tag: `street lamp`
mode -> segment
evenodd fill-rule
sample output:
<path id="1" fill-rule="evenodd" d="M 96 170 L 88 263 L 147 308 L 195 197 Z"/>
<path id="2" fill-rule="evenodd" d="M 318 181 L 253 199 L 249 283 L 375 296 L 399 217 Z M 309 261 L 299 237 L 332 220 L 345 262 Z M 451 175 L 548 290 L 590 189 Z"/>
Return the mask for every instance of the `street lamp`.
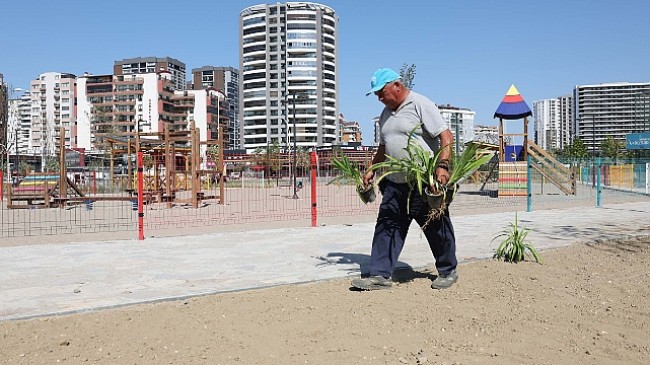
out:
<path id="1" fill-rule="evenodd" d="M 286 152 L 289 148 L 290 143 L 289 126 L 289 121 L 283 117 L 281 119 L 285 128 L 284 127 L 285 138 L 283 146 L 283 153 L 287 153 Z M 289 177 L 291 177 L 292 169 L 291 163 L 289 166 Z"/>
<path id="2" fill-rule="evenodd" d="M 292 162 L 293 168 L 293 199 L 298 199 L 297 192 L 297 155 L 296 120 L 296 100 L 297 94 L 293 93 L 292 103 L 293 109 L 293 164 Z"/>
<path id="3" fill-rule="evenodd" d="M 298 199 L 297 190 L 297 147 L 296 114 L 296 98 L 303 100 L 309 98 L 305 95 L 299 95 L 296 93 L 292 93 L 293 99 L 292 97 L 293 115 L 293 174 L 294 172 L 293 179 L 293 189 L 294 193 L 293 195 L 293 199 Z"/>
<path id="4" fill-rule="evenodd" d="M 645 132 L 646 122 L 647 120 L 648 124 L 648 129 L 650 132 L 650 115 L 648 105 L 649 100 L 650 102 L 650 90 L 643 90 L 640 94 L 640 98 L 642 99 L 643 105 L 642 103 L 643 108 L 642 117 L 643 118 L 642 123 L 642 132 Z"/>
<path id="5" fill-rule="evenodd" d="M 595 168 L 596 170 L 595 161 L 596 152 L 595 131 L 595 116 L 592 114 L 590 115 L 592 124 L 591 122 L 592 129 L 591 133 L 592 141 L 591 146 L 592 168 L 592 187 L 596 186 L 595 185 L 595 177 L 596 173 Z M 582 121 L 585 121 L 585 118 L 580 117 Z"/>
<path id="6" fill-rule="evenodd" d="M 13 122 L 14 130 L 14 142 L 12 146 L 9 142 L 10 135 L 9 130 L 9 108 L 7 108 L 5 117 L 6 119 L 4 127 L 5 135 L 5 140 L 6 164 L 7 181 L 11 182 L 10 155 L 10 150 L 13 146 L 15 155 L 14 169 L 18 175 L 19 154 L 18 141 L 18 132 L 21 121 L 19 117 L 20 107 L 18 102 L 14 101 L 17 104 L 14 104 L 11 110 L 13 116 L 11 122 Z M 13 100 L 18 100 L 15 93 L 22 92 L 23 94 L 29 90 L 19 87 L 12 88 L 8 89 L 12 92 L 10 96 L 5 94 L 5 98 L 4 102 L 8 103 L 10 99 Z"/>

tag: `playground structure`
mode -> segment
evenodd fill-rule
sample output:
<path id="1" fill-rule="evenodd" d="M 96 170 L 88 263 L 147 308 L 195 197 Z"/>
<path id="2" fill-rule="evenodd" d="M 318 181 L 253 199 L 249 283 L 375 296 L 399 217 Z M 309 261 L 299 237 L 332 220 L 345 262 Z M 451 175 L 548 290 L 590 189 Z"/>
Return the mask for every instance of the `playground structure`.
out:
<path id="1" fill-rule="evenodd" d="M 576 172 L 566 167 L 538 145 L 528 139 L 528 117 L 533 114 L 514 85 L 511 85 L 494 115 L 495 118 L 499 117 L 499 136 L 498 157 L 499 179 L 498 192 L 499 196 L 528 196 L 528 161 L 530 156 L 531 168 L 540 174 L 567 195 L 576 195 Z M 504 120 L 517 120 L 523 118 L 523 133 L 504 133 Z M 518 137 L 523 137 L 523 142 L 520 150 L 506 145 L 506 137 Z"/>
<path id="2" fill-rule="evenodd" d="M 128 156 L 127 169 L 128 182 L 126 191 L 132 194 L 136 194 L 132 161 L 132 156 L 142 151 L 145 157 L 143 169 L 144 197 L 152 202 L 165 203 L 169 209 L 176 203 L 189 203 L 196 209 L 203 200 L 218 200 L 218 204 L 225 204 L 225 166 L 223 158 L 223 131 L 220 127 L 217 140 L 200 141 L 198 129 L 192 120 L 190 130 L 170 131 L 166 125 L 163 133 L 135 133 L 134 138 L 126 138 L 122 137 L 106 139 L 110 146 L 110 179 L 114 181 L 114 164 L 115 156 L 124 155 Z M 202 181 L 212 181 L 214 176 L 218 176 L 218 195 L 207 195 L 202 186 Z M 208 151 L 211 146 L 216 146 L 216 156 L 213 155 L 213 169 L 201 169 L 202 165 L 207 167 L 210 157 Z M 189 192 L 189 198 L 186 194 L 180 195 L 181 190 Z M 202 162 L 202 155 L 206 155 L 206 161 Z M 203 154 L 202 145 L 206 147 Z"/>
<path id="3" fill-rule="evenodd" d="M 8 202 L 7 207 L 12 209 L 41 207 L 48 208 L 60 206 L 65 203 L 65 195 L 64 191 L 73 191 L 76 197 L 84 198 L 84 194 L 81 191 L 69 178 L 65 177 L 65 180 L 61 184 L 61 176 L 56 174 L 44 173 L 33 173 L 28 175 L 15 187 L 11 187 L 8 191 Z M 25 204 L 20 204 L 20 202 L 25 202 Z"/>
<path id="4" fill-rule="evenodd" d="M 136 187 L 135 170 L 135 156 L 141 151 L 145 157 L 145 166 L 140 166 L 143 172 L 143 187 L 142 192 L 144 203 L 165 203 L 169 209 L 175 204 L 189 204 L 196 209 L 202 201 L 211 199 L 217 200 L 219 204 L 225 204 L 225 166 L 223 160 L 223 148 L 222 131 L 220 127 L 217 140 L 200 141 L 198 129 L 192 121 L 190 130 L 172 131 L 166 126 L 163 133 L 124 133 L 117 137 L 106 137 L 105 141 L 109 147 L 109 182 L 116 182 L 114 160 L 119 157 L 126 157 L 127 165 L 127 182 L 124 191 L 128 195 L 110 194 L 84 193 L 75 181 L 71 180 L 66 167 L 66 150 L 64 144 L 65 129 L 61 128 L 59 163 L 59 171 L 40 173 L 30 173 L 14 186 L 9 186 L 7 190 L 7 207 L 12 209 L 21 208 L 47 208 L 58 207 L 63 208 L 68 205 L 98 201 L 134 201 L 139 193 Z M 216 152 L 211 156 L 213 169 L 202 169 L 201 166 L 207 166 L 209 157 L 202 161 L 201 155 L 209 156 L 202 152 L 201 146 L 205 146 L 204 151 L 212 146 L 216 146 Z M 214 181 L 218 189 L 203 189 L 202 181 Z M 73 173 L 75 180 L 80 173 Z M 207 190 L 214 193 L 208 195 Z"/>

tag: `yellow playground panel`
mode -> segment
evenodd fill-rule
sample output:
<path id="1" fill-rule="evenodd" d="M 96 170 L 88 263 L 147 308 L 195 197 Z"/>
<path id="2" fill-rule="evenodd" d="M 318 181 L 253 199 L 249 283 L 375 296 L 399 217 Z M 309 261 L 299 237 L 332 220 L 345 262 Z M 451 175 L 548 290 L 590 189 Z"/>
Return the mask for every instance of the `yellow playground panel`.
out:
<path id="1" fill-rule="evenodd" d="M 499 171 L 498 190 L 499 197 L 512 196 L 527 196 L 527 178 L 528 180 L 527 166 L 527 162 L 507 162 L 501 161 L 499 164 Z"/>
<path id="2" fill-rule="evenodd" d="M 620 189 L 628 189 L 633 190 L 634 186 L 634 165 L 630 164 L 624 165 L 614 165 L 608 166 L 609 172 L 607 175 L 606 185 L 614 187 L 614 186 Z"/>

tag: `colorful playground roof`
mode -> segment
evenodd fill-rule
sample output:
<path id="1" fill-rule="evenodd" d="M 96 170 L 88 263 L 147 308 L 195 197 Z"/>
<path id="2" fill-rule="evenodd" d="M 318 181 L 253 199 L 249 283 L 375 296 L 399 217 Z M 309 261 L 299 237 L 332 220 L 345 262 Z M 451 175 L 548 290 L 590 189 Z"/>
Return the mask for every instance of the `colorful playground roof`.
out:
<path id="1" fill-rule="evenodd" d="M 532 112 L 514 85 L 511 85 L 502 101 L 494 114 L 494 118 L 509 119 L 507 120 L 516 119 L 520 119 L 532 115 Z"/>

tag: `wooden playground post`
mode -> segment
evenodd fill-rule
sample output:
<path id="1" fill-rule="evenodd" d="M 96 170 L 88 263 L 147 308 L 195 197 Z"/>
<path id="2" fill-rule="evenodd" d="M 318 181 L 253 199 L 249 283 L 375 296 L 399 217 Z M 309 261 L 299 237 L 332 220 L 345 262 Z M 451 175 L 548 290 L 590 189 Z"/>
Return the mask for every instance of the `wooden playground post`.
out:
<path id="1" fill-rule="evenodd" d="M 196 127 L 195 132 L 195 138 L 192 144 L 192 152 L 196 174 L 196 180 L 193 186 L 195 190 L 193 195 L 196 195 L 196 206 L 193 208 L 198 208 L 199 203 L 202 199 L 201 192 L 202 188 L 201 179 L 202 174 L 201 169 L 201 156 L 200 129 Z"/>
<path id="2" fill-rule="evenodd" d="M 192 154 L 188 160 L 190 160 L 191 178 L 191 200 L 193 208 L 198 208 L 198 193 L 197 184 L 199 179 L 199 175 L 197 165 L 197 161 L 199 153 L 198 142 L 197 144 L 198 136 L 198 130 L 195 126 L 195 121 L 192 119 L 191 126 L 190 142 Z"/>
<path id="3" fill-rule="evenodd" d="M 170 165 L 170 171 L 168 172 L 170 176 L 170 185 L 173 192 L 175 192 L 177 185 L 176 164 L 176 151 L 175 146 L 176 145 L 172 144 L 170 150 L 170 160 L 171 158 Z"/>
<path id="4" fill-rule="evenodd" d="M 503 119 L 499 117 L 499 123 L 498 136 L 499 142 L 498 151 L 499 161 L 503 162 L 504 160 L 505 162 L 504 153 L 504 146 L 503 125 Z"/>
<path id="5" fill-rule="evenodd" d="M 133 180 L 132 159 L 131 157 L 132 153 L 132 149 L 131 151 L 132 143 L 130 136 L 127 143 L 127 172 L 128 176 L 127 183 L 127 189 L 132 189 L 134 185 L 133 184 Z"/>
<path id="6" fill-rule="evenodd" d="M 523 157 L 524 161 L 527 161 L 528 151 L 528 121 L 527 117 L 524 117 L 523 144 L 522 148 L 523 150 Z"/>
<path id="7" fill-rule="evenodd" d="M 44 182 L 44 187 L 43 194 L 44 204 L 46 208 L 50 208 L 50 203 L 49 188 L 48 181 L 46 178 Z"/>
<path id="8" fill-rule="evenodd" d="M 61 126 L 60 129 L 60 137 L 59 141 L 60 147 L 60 163 L 59 188 L 60 208 L 64 209 L 65 205 L 65 200 L 64 200 L 67 195 L 67 174 L 65 160 L 65 127 Z M 46 205 L 49 200 L 49 189 L 46 189 Z"/>
<path id="9" fill-rule="evenodd" d="M 137 156 L 137 169 L 138 173 L 137 182 L 137 189 L 138 199 L 137 203 L 138 207 L 138 240 L 144 240 L 144 216 L 143 197 L 144 193 L 143 178 L 143 155 L 141 151 L 138 151 Z"/>
<path id="10" fill-rule="evenodd" d="M 220 193 L 219 194 L 219 204 L 224 205 L 225 203 L 225 177 L 226 171 L 224 163 L 223 148 L 224 144 L 223 135 L 223 127 L 219 127 L 218 132 L 218 156 L 217 160 L 218 166 L 218 170 L 220 171 L 219 188 Z"/>
<path id="11" fill-rule="evenodd" d="M 109 141 L 110 158 L 109 159 L 109 172 L 110 184 L 111 188 L 113 187 L 115 182 L 114 177 L 114 161 L 113 156 L 114 158 L 113 149 L 113 142 Z"/>
<path id="12" fill-rule="evenodd" d="M 165 168 L 166 172 L 165 176 L 166 198 L 167 201 L 166 204 L 167 209 L 172 208 L 172 186 L 173 182 L 172 175 L 172 170 L 171 166 L 173 162 L 172 161 L 174 157 L 171 154 L 171 150 L 169 134 L 169 127 L 165 124 L 164 130 L 165 150 Z"/>

